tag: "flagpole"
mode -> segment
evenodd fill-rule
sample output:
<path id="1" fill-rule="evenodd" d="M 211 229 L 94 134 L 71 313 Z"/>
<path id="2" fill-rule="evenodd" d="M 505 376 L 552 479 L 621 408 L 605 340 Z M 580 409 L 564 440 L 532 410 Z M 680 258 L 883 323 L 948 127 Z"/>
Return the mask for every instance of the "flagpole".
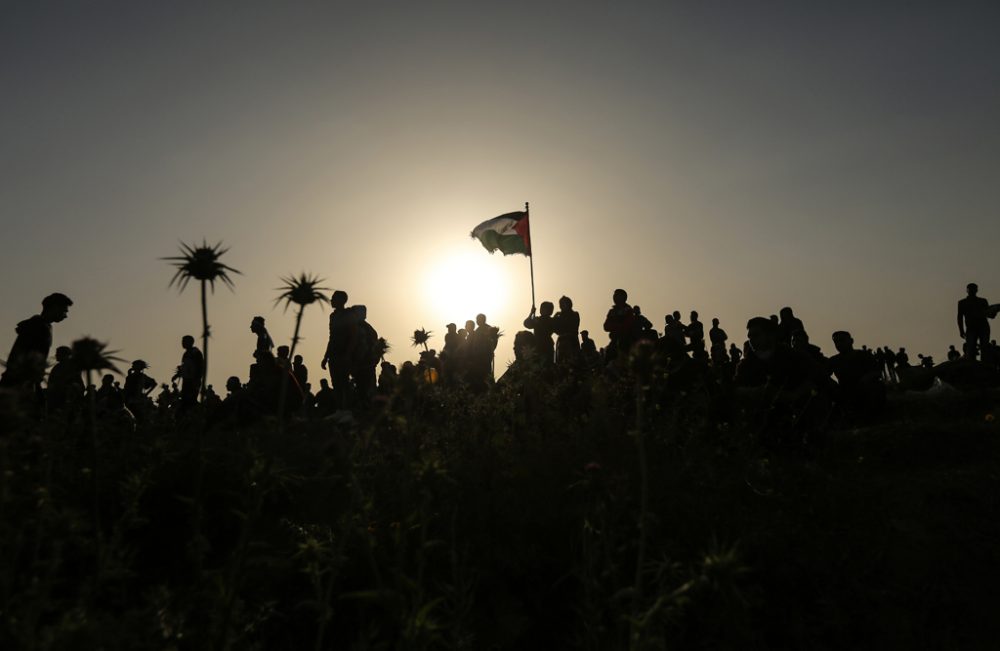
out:
<path id="1" fill-rule="evenodd" d="M 529 203 L 525 201 L 525 212 L 528 225 L 529 259 L 530 274 L 531 280 L 532 304 L 532 313 L 534 313 L 536 308 L 535 289 L 533 269 L 533 247 L 531 235 L 531 225 L 530 218 Z"/>

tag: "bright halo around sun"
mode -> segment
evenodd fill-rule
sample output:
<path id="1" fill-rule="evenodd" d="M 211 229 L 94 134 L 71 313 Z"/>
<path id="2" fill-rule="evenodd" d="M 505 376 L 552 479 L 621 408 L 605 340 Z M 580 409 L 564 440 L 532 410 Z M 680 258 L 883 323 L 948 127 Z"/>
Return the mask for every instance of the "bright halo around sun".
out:
<path id="1" fill-rule="evenodd" d="M 500 256 L 491 256 L 485 251 L 473 249 L 443 256 L 430 265 L 424 280 L 427 301 L 433 308 L 434 316 L 441 322 L 435 326 L 439 328 L 452 321 L 461 327 L 466 320 L 474 319 L 478 313 L 485 313 L 488 317 L 499 312 L 506 304 L 508 291 L 507 286 L 508 279 L 504 277 Z"/>

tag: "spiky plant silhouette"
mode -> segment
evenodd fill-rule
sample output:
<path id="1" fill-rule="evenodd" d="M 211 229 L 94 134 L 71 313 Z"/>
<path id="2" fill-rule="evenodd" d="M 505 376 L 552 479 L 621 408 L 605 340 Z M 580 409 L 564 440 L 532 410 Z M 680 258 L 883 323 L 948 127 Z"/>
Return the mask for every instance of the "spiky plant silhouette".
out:
<path id="1" fill-rule="evenodd" d="M 208 359 L 208 347 L 207 343 L 210 332 L 207 316 L 207 308 L 206 285 L 210 285 L 214 294 L 215 281 L 221 281 L 232 290 L 234 286 L 229 273 L 241 274 L 241 272 L 221 262 L 220 257 L 227 252 L 229 248 L 223 248 L 221 241 L 212 247 L 204 239 L 202 245 L 198 246 L 181 243 L 181 255 L 161 258 L 173 264 L 177 269 L 168 286 L 177 286 L 179 291 L 183 291 L 191 279 L 199 281 L 200 287 L 203 328 L 202 335 L 202 352 L 204 357 L 201 392 L 204 393 L 207 379 Z"/>
<path id="2" fill-rule="evenodd" d="M 294 333 L 291 346 L 290 358 L 294 357 L 296 347 L 300 340 L 299 336 L 301 323 L 306 307 L 315 303 L 324 304 L 329 304 L 330 300 L 326 294 L 332 290 L 321 285 L 325 280 L 314 275 L 303 272 L 298 277 L 292 276 L 280 279 L 286 284 L 276 289 L 281 292 L 275 303 L 276 305 L 283 302 L 285 312 L 292 303 L 298 306 L 296 317 Z"/>
<path id="3" fill-rule="evenodd" d="M 422 345 L 427 352 L 428 348 L 428 342 L 433 333 L 422 328 L 414 331 L 413 335 L 411 338 L 412 345 L 415 347 Z"/>

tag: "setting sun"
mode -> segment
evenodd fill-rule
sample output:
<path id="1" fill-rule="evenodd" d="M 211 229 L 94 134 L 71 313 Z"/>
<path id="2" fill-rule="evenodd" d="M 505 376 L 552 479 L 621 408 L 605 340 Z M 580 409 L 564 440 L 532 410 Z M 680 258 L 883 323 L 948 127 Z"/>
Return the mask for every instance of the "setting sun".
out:
<path id="1" fill-rule="evenodd" d="M 468 319 L 474 319 L 477 313 L 496 314 L 506 306 L 508 295 L 507 281 L 501 269 L 502 257 L 490 255 L 480 249 L 470 247 L 470 250 L 453 253 L 433 262 L 428 268 L 423 283 L 428 304 L 433 306 L 434 314 L 441 324 L 454 322 L 461 326 Z"/>

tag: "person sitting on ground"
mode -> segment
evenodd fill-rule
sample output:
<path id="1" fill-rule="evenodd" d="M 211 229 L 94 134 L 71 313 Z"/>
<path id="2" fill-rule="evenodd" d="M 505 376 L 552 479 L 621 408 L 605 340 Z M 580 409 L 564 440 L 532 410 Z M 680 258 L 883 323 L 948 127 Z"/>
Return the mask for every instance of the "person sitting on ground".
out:
<path id="1" fill-rule="evenodd" d="M 947 355 L 947 360 L 952 363 L 961 359 L 962 355 L 955 347 L 954 345 L 949 345 L 949 349 Z"/>
<path id="2" fill-rule="evenodd" d="M 853 346 L 854 341 L 850 333 L 845 331 L 833 332 L 832 339 L 838 353 L 829 359 L 829 367 L 838 384 L 837 399 L 849 414 L 861 417 L 869 417 L 878 413 L 885 404 L 885 389 L 882 379 L 882 374 L 871 352 L 855 350 Z"/>

